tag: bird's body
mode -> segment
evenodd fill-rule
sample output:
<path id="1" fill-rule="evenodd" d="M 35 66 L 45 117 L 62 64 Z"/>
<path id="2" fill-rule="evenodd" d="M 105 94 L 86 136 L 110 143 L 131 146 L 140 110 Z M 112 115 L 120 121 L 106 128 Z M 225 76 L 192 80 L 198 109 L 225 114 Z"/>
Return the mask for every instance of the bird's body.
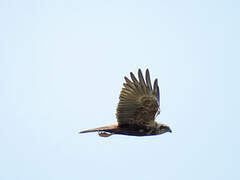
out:
<path id="1" fill-rule="evenodd" d="M 99 135 L 103 137 L 107 137 L 113 134 L 117 134 L 137 136 L 144 136 L 157 135 L 162 134 L 166 132 L 171 132 L 171 129 L 167 125 L 159 123 L 155 121 L 155 117 L 160 113 L 159 106 L 160 102 L 159 89 L 157 79 L 155 79 L 153 87 L 152 87 L 150 79 L 150 75 L 148 69 L 146 71 L 146 77 L 145 75 L 146 83 L 143 77 L 141 70 L 139 68 L 138 72 L 139 82 L 136 78 L 132 72 L 130 74 L 132 81 L 130 81 L 126 76 L 125 79 L 126 83 L 122 84 L 124 85 L 120 94 L 119 101 L 116 114 L 118 124 L 91 129 L 79 132 L 79 133 L 98 132 Z"/>

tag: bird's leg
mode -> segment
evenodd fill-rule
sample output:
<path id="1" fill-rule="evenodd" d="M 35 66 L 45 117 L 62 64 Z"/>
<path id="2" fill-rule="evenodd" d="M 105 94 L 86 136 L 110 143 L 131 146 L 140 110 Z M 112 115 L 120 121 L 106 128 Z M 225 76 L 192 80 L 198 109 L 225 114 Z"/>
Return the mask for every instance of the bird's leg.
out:
<path id="1" fill-rule="evenodd" d="M 108 133 L 104 131 L 98 131 L 98 135 L 102 137 L 108 137 L 112 135 L 114 133 Z"/>

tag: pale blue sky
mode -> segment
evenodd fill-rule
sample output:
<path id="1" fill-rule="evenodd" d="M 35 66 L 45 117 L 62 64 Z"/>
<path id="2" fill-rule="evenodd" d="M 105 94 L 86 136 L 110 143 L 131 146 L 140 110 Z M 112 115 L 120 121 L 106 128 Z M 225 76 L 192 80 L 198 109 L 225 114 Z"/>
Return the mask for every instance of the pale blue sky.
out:
<path id="1" fill-rule="evenodd" d="M 239 170 L 240 164 L 239 105 L 239 61 L 240 1 L 210 1 L 206 0 L 192 1 L 188 0 L 182 1 L 173 0 L 167 1 L 141 0 L 115 1 L 107 0 L 103 1 L 59 0 L 23 1 L 1 0 L 0 5 L 0 127 L 0 180 L 64 180 L 69 179 L 112 180 L 132 179 L 143 180 L 151 179 L 184 180 L 213 180 L 240 179 Z M 116 123 L 115 111 L 124 76 L 132 72 L 136 73 L 138 68 L 149 69 L 152 78 L 158 78 L 161 91 L 161 113 L 157 120 L 169 125 L 173 131 L 160 136 L 146 137 L 112 136 L 108 138 L 102 138 L 95 134 L 78 135 L 77 131 Z"/>

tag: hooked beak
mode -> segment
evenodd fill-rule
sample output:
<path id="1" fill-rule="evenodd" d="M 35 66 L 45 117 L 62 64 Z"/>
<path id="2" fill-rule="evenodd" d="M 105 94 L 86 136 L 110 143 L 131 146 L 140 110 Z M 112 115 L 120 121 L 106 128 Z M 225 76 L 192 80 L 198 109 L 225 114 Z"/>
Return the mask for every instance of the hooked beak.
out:
<path id="1" fill-rule="evenodd" d="M 172 133 L 172 131 L 169 127 L 169 132 Z"/>

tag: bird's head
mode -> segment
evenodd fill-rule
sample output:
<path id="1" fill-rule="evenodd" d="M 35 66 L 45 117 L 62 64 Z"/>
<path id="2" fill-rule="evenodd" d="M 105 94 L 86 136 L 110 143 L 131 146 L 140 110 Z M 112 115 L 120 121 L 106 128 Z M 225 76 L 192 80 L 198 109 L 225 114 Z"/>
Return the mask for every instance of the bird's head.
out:
<path id="1" fill-rule="evenodd" d="M 166 124 L 157 123 L 156 134 L 162 134 L 168 132 L 170 132 L 171 134 L 172 131 L 169 126 L 165 125 Z"/>

